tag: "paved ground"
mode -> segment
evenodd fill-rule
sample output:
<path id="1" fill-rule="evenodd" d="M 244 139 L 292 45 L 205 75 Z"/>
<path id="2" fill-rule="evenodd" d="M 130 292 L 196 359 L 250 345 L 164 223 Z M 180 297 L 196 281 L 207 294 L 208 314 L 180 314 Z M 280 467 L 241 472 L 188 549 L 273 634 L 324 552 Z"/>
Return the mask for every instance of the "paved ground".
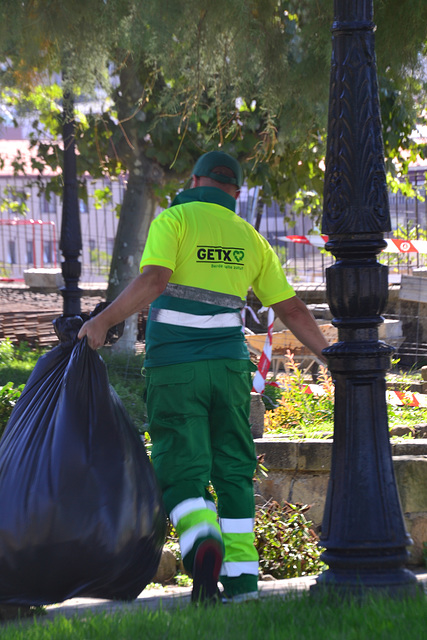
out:
<path id="1" fill-rule="evenodd" d="M 133 610 L 137 608 L 154 609 L 161 607 L 167 609 L 185 606 L 190 603 L 191 587 L 170 587 L 155 589 L 144 590 L 137 599 L 130 603 L 125 603 L 113 601 L 79 598 L 66 601 L 60 604 L 47 607 L 47 618 L 52 619 L 58 615 L 70 617 L 87 613 L 89 610 L 96 613 L 103 611 L 113 612 L 120 609 L 127 608 Z M 260 582 L 259 585 L 261 598 L 275 595 L 284 595 L 293 591 L 300 591 L 307 590 L 315 581 L 315 575 L 310 577 Z"/>
<path id="2" fill-rule="evenodd" d="M 52 620 L 57 616 L 72 617 L 76 615 L 86 615 L 89 611 L 94 613 L 103 612 L 113 612 L 122 609 L 134 610 L 138 608 L 155 609 L 161 606 L 164 609 L 171 609 L 188 605 L 190 601 L 191 587 L 167 587 L 162 589 L 150 589 L 143 591 L 137 599 L 130 603 L 102 600 L 79 598 L 69 600 L 57 605 L 48 606 L 46 615 L 43 619 Z M 317 581 L 315 576 L 282 580 L 265 581 L 259 583 L 260 593 L 261 598 L 276 596 L 284 597 L 288 594 L 307 590 Z M 414 571 L 418 580 L 427 594 L 427 572 L 423 569 Z"/>

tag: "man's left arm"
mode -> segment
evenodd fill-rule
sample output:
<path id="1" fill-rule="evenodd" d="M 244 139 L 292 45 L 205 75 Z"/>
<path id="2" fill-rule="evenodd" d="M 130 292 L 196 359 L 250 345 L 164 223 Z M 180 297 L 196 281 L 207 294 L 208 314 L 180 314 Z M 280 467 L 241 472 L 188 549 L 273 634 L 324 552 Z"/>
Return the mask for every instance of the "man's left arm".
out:
<path id="1" fill-rule="evenodd" d="M 302 300 L 296 296 L 290 298 L 271 305 L 276 314 L 297 339 L 313 352 L 319 359 L 326 363 L 326 359 L 322 354 L 322 350 L 330 345 L 323 334 L 320 330 L 313 315 Z"/>

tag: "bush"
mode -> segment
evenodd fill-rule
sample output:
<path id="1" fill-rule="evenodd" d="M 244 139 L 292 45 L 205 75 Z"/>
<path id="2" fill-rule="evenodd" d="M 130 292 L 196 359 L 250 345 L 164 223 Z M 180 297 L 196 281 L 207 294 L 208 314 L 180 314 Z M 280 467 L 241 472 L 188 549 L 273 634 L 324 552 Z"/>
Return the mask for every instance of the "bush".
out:
<path id="1" fill-rule="evenodd" d="M 15 388 L 13 382 L 8 382 L 7 384 L 0 388 L 0 438 L 3 433 L 15 404 L 22 392 L 24 387 L 23 384 Z"/>
<path id="2" fill-rule="evenodd" d="M 29 347 L 27 343 L 22 343 L 18 346 L 14 346 L 10 338 L 0 340 L 0 385 L 4 385 L 13 379 L 15 386 L 21 385 L 26 383 L 40 356 L 47 351 L 46 349 L 34 348 Z"/>
<path id="3" fill-rule="evenodd" d="M 271 411 L 267 411 L 265 415 L 265 433 L 272 433 L 288 435 L 297 433 L 299 437 L 313 436 L 313 431 L 322 430 L 332 430 L 334 410 L 334 387 L 325 367 L 321 366 L 319 370 L 318 385 L 323 393 L 319 395 L 307 392 L 307 383 L 304 379 L 304 374 L 295 362 L 292 354 L 288 351 L 287 355 L 290 372 L 285 374 L 281 379 L 280 393 L 275 389 L 275 393 L 279 396 L 276 400 L 276 407 Z"/>
<path id="4" fill-rule="evenodd" d="M 14 357 L 14 346 L 9 338 L 5 338 L 0 341 L 0 361 L 1 365 L 9 364 L 13 361 Z"/>
<path id="5" fill-rule="evenodd" d="M 278 405 L 278 403 L 284 391 L 274 380 L 267 380 L 265 386 L 264 392 L 262 395 L 262 399 L 264 403 L 266 410 L 274 410 Z"/>
<path id="6" fill-rule="evenodd" d="M 294 361 L 292 354 L 288 351 L 288 372 L 277 377 L 275 381 L 267 381 L 265 389 L 265 396 L 271 396 L 271 404 L 263 397 L 266 408 L 264 423 L 264 433 L 283 436 L 291 439 L 332 437 L 334 424 L 334 384 L 325 367 L 320 366 L 317 384 L 317 393 L 308 393 L 308 385 L 301 370 Z M 421 405 L 414 406 L 413 395 L 409 388 L 413 377 L 401 374 L 400 383 L 404 382 L 407 386 L 406 390 L 401 391 L 400 398 L 402 405 L 394 405 L 392 399 L 388 397 L 387 404 L 388 422 L 390 427 L 418 425 L 427 422 L 427 407 Z M 395 376 L 389 375 L 387 379 L 391 381 L 395 381 Z M 276 387 L 278 380 L 281 387 Z"/>
<path id="7" fill-rule="evenodd" d="M 284 579 L 316 574 L 320 573 L 325 567 L 324 563 L 320 560 L 321 550 L 318 545 L 318 538 L 311 527 L 312 523 L 306 519 L 304 515 L 310 506 L 305 505 L 293 505 L 286 502 L 282 505 L 271 500 L 263 506 L 257 508 L 255 520 L 255 545 L 259 553 L 260 571 L 264 575 L 268 574 L 277 579 Z"/>

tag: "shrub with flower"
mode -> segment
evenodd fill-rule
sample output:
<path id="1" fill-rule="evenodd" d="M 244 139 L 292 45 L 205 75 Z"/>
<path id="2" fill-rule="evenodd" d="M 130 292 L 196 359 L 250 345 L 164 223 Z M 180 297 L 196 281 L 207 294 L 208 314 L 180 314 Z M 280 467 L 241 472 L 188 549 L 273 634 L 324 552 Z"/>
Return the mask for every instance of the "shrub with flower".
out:
<path id="1" fill-rule="evenodd" d="M 274 382 L 278 387 L 274 398 L 276 406 L 265 412 L 264 433 L 269 434 L 289 435 L 290 430 L 298 437 L 309 437 L 314 430 L 318 436 L 319 429 L 331 433 L 333 429 L 334 395 L 334 385 L 325 366 L 320 366 L 316 385 L 308 385 L 304 378 L 304 374 L 295 361 L 293 354 L 288 350 L 286 354 L 287 362 L 287 370 L 284 374 L 280 374 Z M 270 389 L 267 384 L 265 394 L 268 395 Z"/>

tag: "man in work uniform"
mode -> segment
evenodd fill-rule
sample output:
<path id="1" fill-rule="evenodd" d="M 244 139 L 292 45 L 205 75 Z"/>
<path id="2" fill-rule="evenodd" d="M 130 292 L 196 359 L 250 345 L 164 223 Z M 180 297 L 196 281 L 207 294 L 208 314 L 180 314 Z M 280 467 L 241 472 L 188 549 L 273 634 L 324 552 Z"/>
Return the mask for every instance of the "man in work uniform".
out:
<path id="1" fill-rule="evenodd" d="M 162 212 L 152 223 L 141 262 L 141 273 L 112 304 L 82 327 L 78 337 L 86 335 L 91 348 L 103 346 L 107 329 L 151 303 L 146 335 L 147 406 L 152 447 L 152 461 L 162 490 L 165 507 L 178 534 L 184 565 L 193 576 L 193 601 L 214 601 L 219 598 L 218 581 L 224 586 L 224 599 L 242 601 L 258 597 L 258 556 L 254 544 L 254 505 L 253 476 L 256 464 L 255 449 L 249 424 L 251 373 L 256 368 L 250 361 L 242 330 L 241 311 L 250 285 L 264 306 L 270 306 L 296 337 L 322 359 L 322 349 L 328 346 L 312 315 L 288 283 L 278 259 L 268 242 L 248 223 L 235 214 L 235 205 L 243 179 L 242 169 L 237 161 L 226 153 L 214 151 L 201 156 L 192 172 L 192 188 L 179 193 L 169 209 Z M 209 488 L 210 481 L 216 491 L 218 511 Z"/>

